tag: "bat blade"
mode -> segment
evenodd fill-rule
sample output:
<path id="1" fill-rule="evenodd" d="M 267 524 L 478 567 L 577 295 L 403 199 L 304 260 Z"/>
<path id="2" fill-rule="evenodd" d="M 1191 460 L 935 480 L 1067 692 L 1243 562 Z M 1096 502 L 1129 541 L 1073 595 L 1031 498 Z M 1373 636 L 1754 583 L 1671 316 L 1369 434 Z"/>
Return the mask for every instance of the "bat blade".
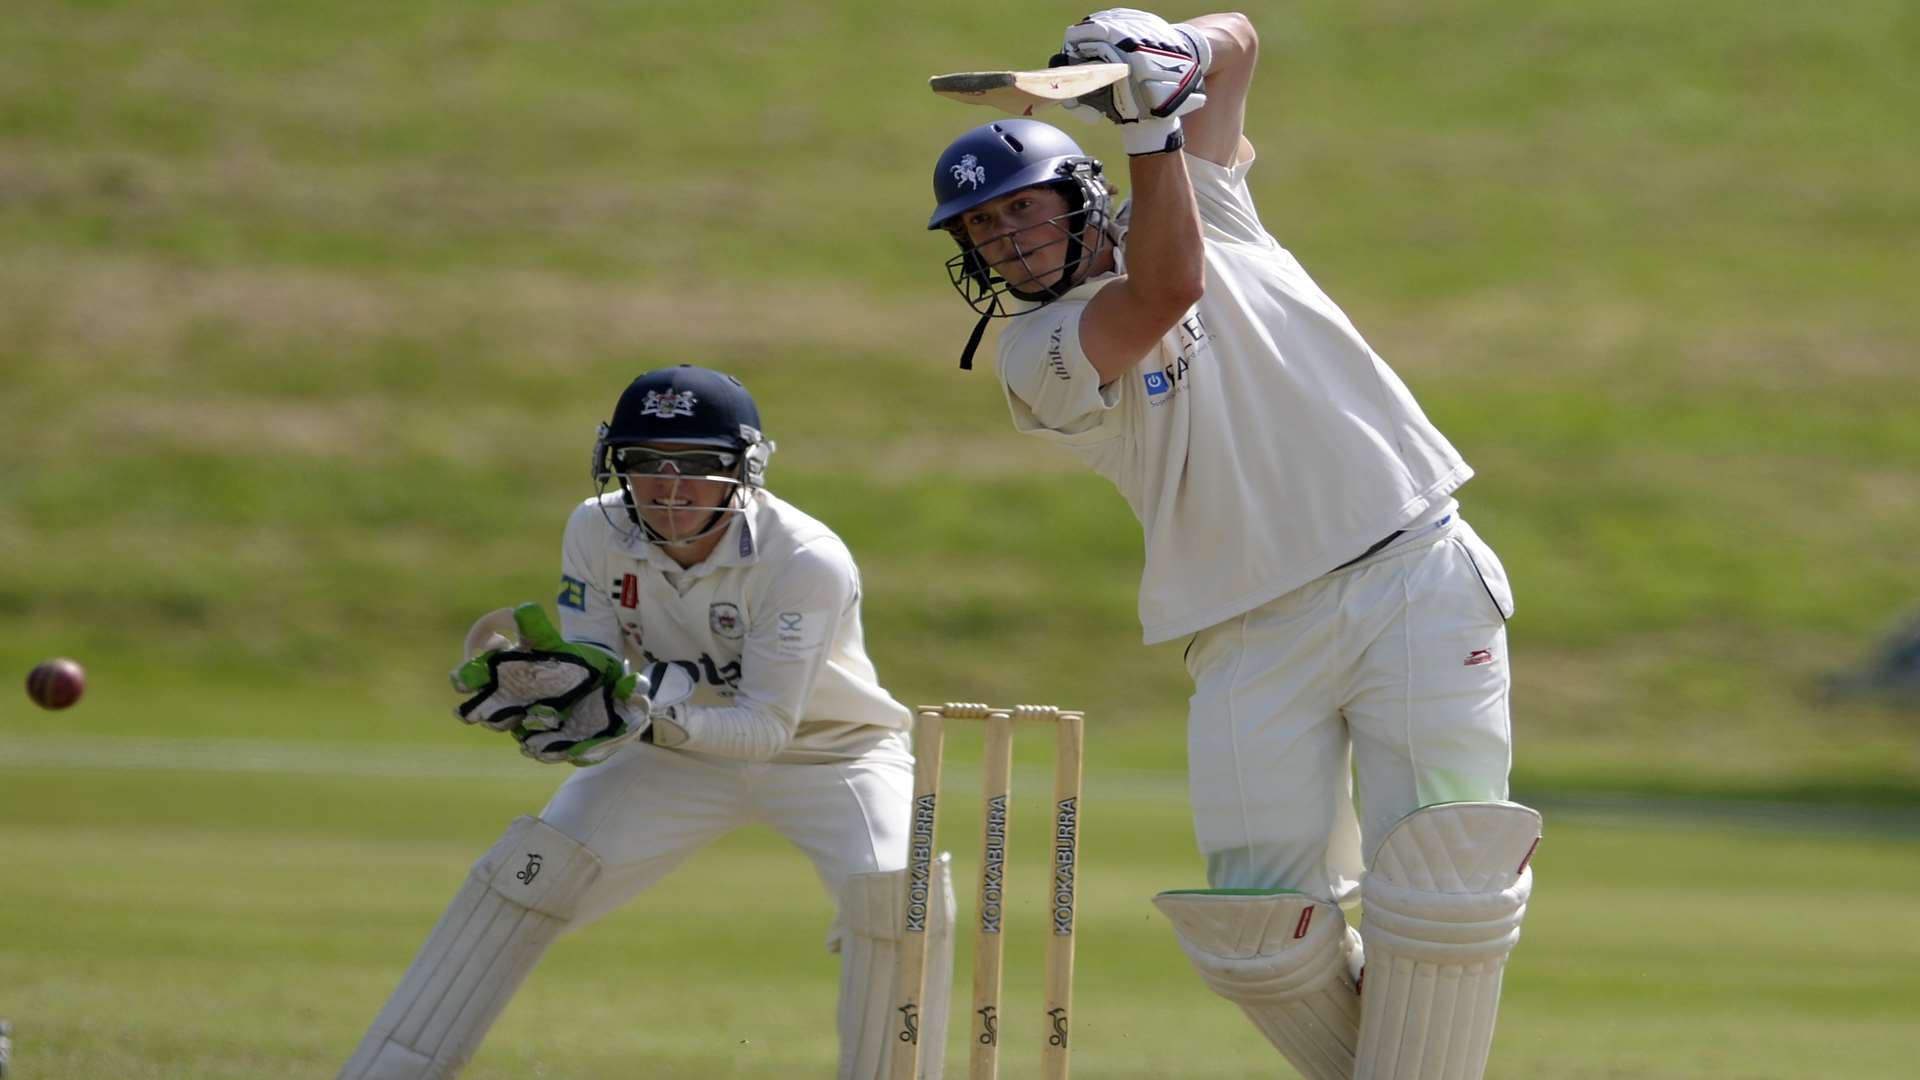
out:
<path id="1" fill-rule="evenodd" d="M 1017 116 L 1028 116 L 1038 109 L 1077 98 L 1115 83 L 1126 77 L 1129 68 L 1123 63 L 1093 63 L 1037 70 L 965 72 L 932 76 L 928 83 L 934 93 L 965 103 L 989 106 Z"/>

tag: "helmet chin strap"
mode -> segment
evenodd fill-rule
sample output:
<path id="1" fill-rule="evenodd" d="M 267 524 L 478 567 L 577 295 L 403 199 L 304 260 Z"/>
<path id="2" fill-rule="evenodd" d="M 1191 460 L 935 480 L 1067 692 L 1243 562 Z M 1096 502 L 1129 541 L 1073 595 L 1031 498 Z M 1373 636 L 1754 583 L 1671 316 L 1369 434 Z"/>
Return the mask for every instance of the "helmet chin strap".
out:
<path id="1" fill-rule="evenodd" d="M 993 316 L 990 309 L 988 313 L 982 314 L 976 323 L 960 358 L 959 364 L 960 370 L 971 370 L 973 357 L 983 337 L 986 328 Z"/>

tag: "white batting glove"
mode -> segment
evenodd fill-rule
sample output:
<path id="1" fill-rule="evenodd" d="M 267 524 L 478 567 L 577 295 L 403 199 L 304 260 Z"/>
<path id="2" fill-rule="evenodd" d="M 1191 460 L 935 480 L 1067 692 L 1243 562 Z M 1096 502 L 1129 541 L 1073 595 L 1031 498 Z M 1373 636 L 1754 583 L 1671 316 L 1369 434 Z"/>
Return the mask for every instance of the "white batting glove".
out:
<path id="1" fill-rule="evenodd" d="M 1122 126 L 1123 142 L 1130 156 L 1177 151 L 1184 142 L 1178 118 L 1205 105 L 1202 76 L 1211 58 L 1211 47 L 1199 30 L 1169 24 L 1155 15 L 1134 9 L 1118 8 L 1094 13 L 1066 30 L 1061 51 L 1053 63 L 1120 62 L 1130 67 L 1126 80 L 1069 104 L 1069 110 L 1085 118 L 1089 109 Z"/>
<path id="2" fill-rule="evenodd" d="M 1211 46 L 1202 31 L 1187 24 L 1172 24 L 1156 14 L 1132 8 L 1112 8 L 1092 13 L 1066 30 L 1065 42 L 1069 45 L 1082 41 L 1102 41 L 1115 46 L 1128 39 L 1161 47 L 1178 46 L 1198 61 L 1201 76 L 1211 69 Z"/>

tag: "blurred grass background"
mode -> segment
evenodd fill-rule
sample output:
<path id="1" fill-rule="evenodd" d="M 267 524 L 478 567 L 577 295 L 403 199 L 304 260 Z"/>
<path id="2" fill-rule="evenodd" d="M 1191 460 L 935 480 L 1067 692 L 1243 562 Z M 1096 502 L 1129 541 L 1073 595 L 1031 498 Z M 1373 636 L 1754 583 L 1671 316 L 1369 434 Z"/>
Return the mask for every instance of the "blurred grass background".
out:
<path id="1" fill-rule="evenodd" d="M 593 427 L 633 372 L 684 360 L 735 370 L 755 389 L 781 446 L 774 485 L 839 528 L 863 562 L 876 661 L 902 697 L 1055 699 L 1094 709 L 1102 736 L 1160 759 L 1185 709 L 1176 645 L 1142 656 L 1132 613 L 1140 541 L 1121 500 L 1060 453 L 1013 436 L 991 380 L 951 369 L 970 318 L 939 280 L 946 238 L 924 232 L 928 162 L 951 135 L 984 117 L 917 91 L 926 71 L 1041 57 L 1065 5 L 984 5 L 897 20 L 884 5 L 485 4 L 27 3 L 11 4 L 0 66 L 0 449 L 11 466 L 0 480 L 0 658 L 15 670 L 56 651 L 87 661 L 100 697 L 177 694 L 200 704 L 98 719 L 102 724 L 362 738 L 347 713 L 384 732 L 440 733 L 435 672 L 473 611 L 550 592 L 559 523 L 583 480 Z M 1343 304 L 1481 472 L 1463 503 L 1514 573 L 1520 784 L 1913 795 L 1920 766 L 1911 717 L 1810 704 L 1819 674 L 1851 663 L 1920 596 L 1908 539 L 1920 524 L 1919 315 L 1906 294 L 1920 274 L 1912 5 L 1519 5 L 1297 4 L 1253 9 L 1266 49 L 1249 128 L 1263 155 L 1252 180 L 1268 223 Z M 230 709 L 224 690 L 249 687 L 279 704 Z M 1093 152 L 1119 157 L 1108 131 L 1074 128 Z"/>
<path id="2" fill-rule="evenodd" d="M 552 592 L 563 515 L 584 494 L 593 427 L 638 370 L 690 360 L 741 375 L 780 443 L 771 485 L 838 528 L 863 564 L 870 652 L 902 700 L 1046 700 L 1091 711 L 1090 776 L 1168 775 L 1165 875 L 1127 884 L 1138 893 L 1196 873 L 1178 794 L 1187 688 L 1176 645 L 1142 648 L 1134 615 L 1139 532 L 1121 500 L 1064 455 L 1013 434 L 992 379 L 952 368 L 972 317 L 943 284 L 946 237 L 925 232 L 931 160 L 954 134 L 987 118 L 921 91 L 928 73 L 1041 62 L 1081 6 L 996 0 L 909 13 L 888 4 L 489 2 L 11 0 L 0 26 L 0 671 L 64 653 L 88 665 L 88 699 L 58 717 L 0 698 L 0 769 L 9 855 L 59 884 L 0 909 L 9 941 L 46 928 L 33 913 L 94 894 L 54 843 L 197 845 L 218 818 L 283 822 L 278 804 L 371 800 L 367 836 L 459 809 L 392 777 L 245 783 L 222 771 L 180 779 L 207 804 L 196 818 L 108 762 L 133 738 L 212 739 L 209 761 L 264 739 L 378 760 L 426 761 L 481 745 L 450 719 L 442 672 L 475 613 Z M 1246 6 L 1265 43 L 1248 129 L 1262 156 L 1250 179 L 1267 224 L 1345 308 L 1479 471 L 1462 505 L 1515 578 L 1516 794 L 1565 806 L 1590 793 L 1920 806 L 1920 718 L 1891 706 L 1820 702 L 1814 689 L 1920 603 L 1912 537 L 1920 530 L 1920 193 L 1920 8 L 1893 0 L 1804 4 L 1311 0 Z M 447 886 L 498 827 L 490 816 L 446 842 L 353 993 L 382 995 Z M 320 1021 L 321 1061 L 364 1021 L 357 1005 Z M 1654 1051 L 1621 1058 L 1567 1076 L 1656 1075 Z M 32 950 L 0 953 L 16 986 L 52 977 Z M 64 1074 L 142 1076 L 154 1050 Z M 256 903 L 310 902 L 334 884 L 273 885 Z M 1118 138 L 1065 120 L 1085 147 L 1118 163 Z M 541 773 L 495 801 L 531 810 L 552 778 Z M 191 1075 L 279 1075 L 243 1054 Z M 1755 1052 L 1739 1075 L 1796 1075 L 1780 1055 Z M 272 860 L 276 843 L 260 838 L 231 857 Z"/>

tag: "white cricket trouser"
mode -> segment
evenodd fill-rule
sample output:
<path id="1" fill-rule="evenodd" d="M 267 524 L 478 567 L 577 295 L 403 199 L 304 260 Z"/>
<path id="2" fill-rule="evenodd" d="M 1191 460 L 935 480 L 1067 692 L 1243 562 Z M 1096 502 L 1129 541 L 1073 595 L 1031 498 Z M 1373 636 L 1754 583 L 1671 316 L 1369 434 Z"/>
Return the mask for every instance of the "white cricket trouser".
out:
<path id="1" fill-rule="evenodd" d="M 569 929 L 578 929 L 627 902 L 700 849 L 740 827 L 758 823 L 772 828 L 807 855 L 830 896 L 837 897 L 848 875 L 899 870 L 905 863 L 913 768 L 906 735 L 902 732 L 859 758 L 847 762 L 797 764 L 750 762 L 632 743 L 601 765 L 576 770 L 560 787 L 540 816 L 547 823 L 590 848 L 604 867 Z"/>
<path id="2" fill-rule="evenodd" d="M 1511 755 L 1505 620 L 1512 612 L 1511 594 L 1500 561 L 1456 513 L 1451 520 L 1197 635 L 1186 658 L 1195 686 L 1189 717 L 1190 788 L 1197 837 L 1212 888 L 1290 889 L 1334 901 L 1350 896 L 1373 852 L 1395 822 L 1419 807 L 1449 800 L 1505 800 Z"/>

